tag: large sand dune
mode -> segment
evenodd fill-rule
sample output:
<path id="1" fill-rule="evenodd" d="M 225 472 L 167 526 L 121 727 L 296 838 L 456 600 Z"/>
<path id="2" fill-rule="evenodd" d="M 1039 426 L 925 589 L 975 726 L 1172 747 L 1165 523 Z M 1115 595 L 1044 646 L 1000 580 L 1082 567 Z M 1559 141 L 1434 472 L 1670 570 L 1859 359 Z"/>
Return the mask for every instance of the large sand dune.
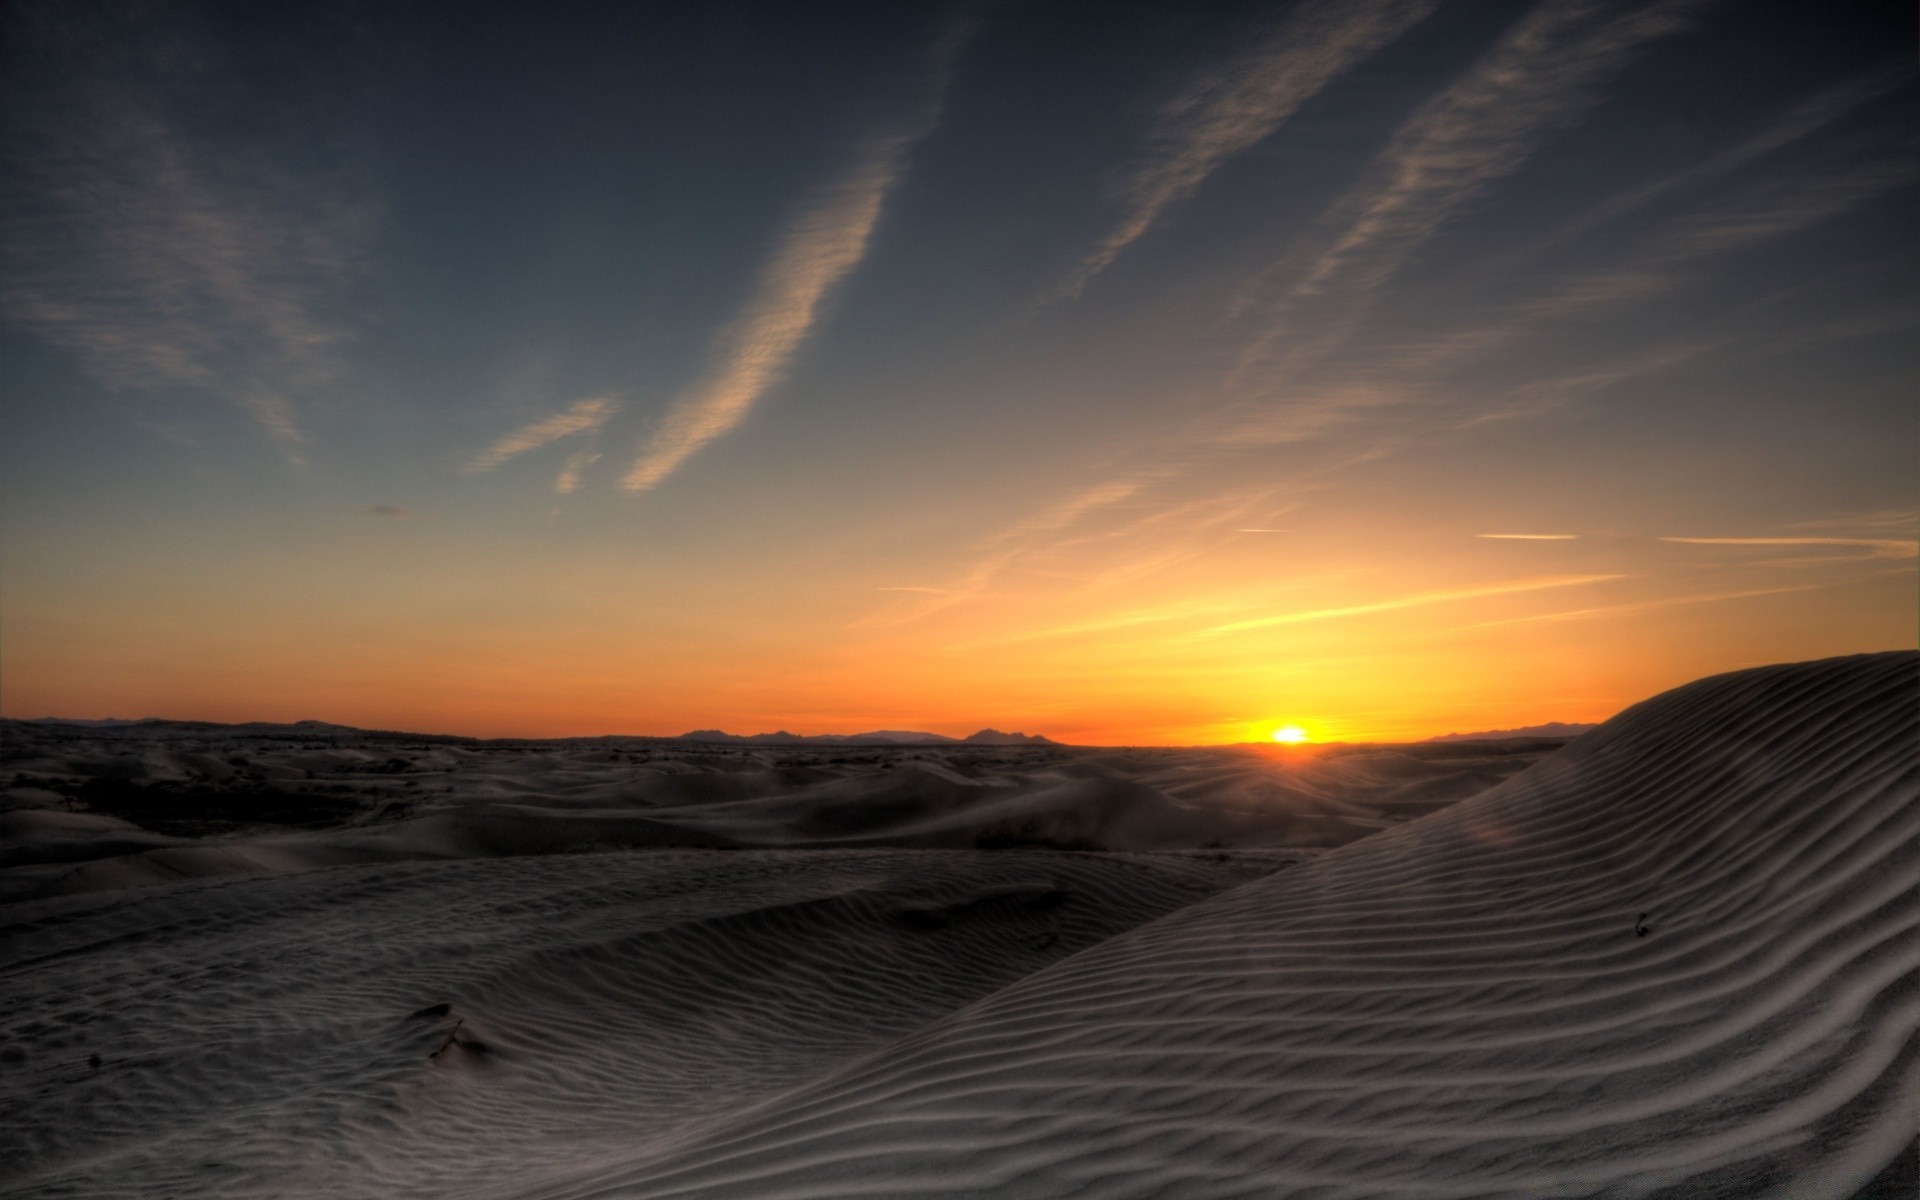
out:
<path id="1" fill-rule="evenodd" d="M 1915 745 L 1920 655 L 1898 653 L 1754 670 L 1702 681 L 1650 700 L 1487 794 L 1180 911 L 1047 969 L 680 1148 L 519 1193 L 539 1197 L 875 1197 L 1846 1196 L 1875 1180 L 1899 1188 L 1920 1110 L 1920 746 Z"/>

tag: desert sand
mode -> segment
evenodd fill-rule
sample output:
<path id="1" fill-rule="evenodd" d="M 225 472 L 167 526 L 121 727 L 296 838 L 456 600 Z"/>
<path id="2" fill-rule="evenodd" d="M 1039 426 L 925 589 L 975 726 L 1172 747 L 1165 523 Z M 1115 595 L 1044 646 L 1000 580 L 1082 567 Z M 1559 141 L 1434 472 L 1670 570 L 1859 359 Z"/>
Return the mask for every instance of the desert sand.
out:
<path id="1" fill-rule="evenodd" d="M 100 729 L 9 720 L 0 765 L 0 900 L 364 862 L 538 854 L 620 848 L 1028 848 L 1141 851 L 1242 848 L 1307 852 L 1331 848 L 1469 796 L 1519 771 L 1562 743 L 1529 738 L 1489 744 L 1328 747 L 1305 753 L 1276 747 L 1108 750 L 1054 746 L 738 747 L 633 737 L 521 742 L 379 734 L 327 725 L 232 726 L 159 722 Z"/>
<path id="2" fill-rule="evenodd" d="M 509 743 L 370 734 L 321 726 L 7 726 L 0 954 L 0 1181 L 8 1195 L 664 1197 L 1857 1196 L 1911 1194 L 1920 1058 L 1920 655 L 1902 652 L 1743 671 L 1669 691 L 1574 739 L 1326 749 L 1095 750 L 1064 747 L 708 747 L 642 739 Z"/>

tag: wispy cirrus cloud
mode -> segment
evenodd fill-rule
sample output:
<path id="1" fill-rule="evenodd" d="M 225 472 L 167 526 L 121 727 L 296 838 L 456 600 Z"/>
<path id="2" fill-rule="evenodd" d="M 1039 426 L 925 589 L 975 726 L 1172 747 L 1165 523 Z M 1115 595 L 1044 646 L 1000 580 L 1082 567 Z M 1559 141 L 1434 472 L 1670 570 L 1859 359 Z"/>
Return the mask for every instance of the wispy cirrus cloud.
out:
<path id="1" fill-rule="evenodd" d="M 1890 509 L 1862 512 L 1855 512 L 1788 523 L 1781 527 L 1791 529 L 1834 529 L 1911 532 L 1920 528 L 1920 510 L 1908 509 Z"/>
<path id="2" fill-rule="evenodd" d="M 530 423 L 504 436 L 468 461 L 464 469 L 468 474 L 491 470 L 520 455 L 541 448 L 564 438 L 596 432 L 620 409 L 619 401 L 610 395 L 579 400 L 561 413 Z M 570 492 L 578 481 L 578 474 L 591 460 L 574 457 L 556 485 L 556 491 Z M 570 481 L 570 486 L 560 487 L 559 482 Z"/>
<path id="3" fill-rule="evenodd" d="M 1137 628 L 1148 625 L 1176 623 L 1204 617 L 1217 617 L 1226 612 L 1245 611 L 1250 605 L 1243 600 L 1188 602 L 1154 609 L 1123 611 L 1095 619 L 1071 624 L 1013 632 L 976 641 L 963 648 L 1072 638 Z"/>
<path id="4" fill-rule="evenodd" d="M 1913 72 L 1906 62 L 1898 61 L 1869 70 L 1802 100 L 1741 141 L 1709 155 L 1685 169 L 1633 187 L 1599 201 L 1543 239 L 1520 246 L 1498 257 L 1497 262 L 1536 256 L 1544 250 L 1634 213 L 1664 196 L 1715 181 L 1821 133 L 1859 109 L 1909 83 Z"/>
<path id="5" fill-rule="evenodd" d="M 1440 230 L 1518 170 L 1554 134 L 1577 122 L 1600 101 L 1604 87 L 1645 45 L 1693 28 L 1693 14 L 1709 0 L 1649 0 L 1624 6 L 1595 0 L 1541 0 L 1462 75 L 1418 108 L 1398 129 L 1365 175 L 1321 220 L 1319 228 L 1245 286 L 1228 311 L 1262 323 L 1226 377 L 1230 397 L 1208 437 L 1229 447 L 1321 440 L 1364 422 L 1377 431 L 1389 430 L 1429 404 L 1446 369 L 1518 336 L 1519 319 L 1467 331 L 1409 353 L 1368 356 L 1372 366 L 1315 379 L 1316 368 L 1351 351 L 1381 290 Z M 1523 411 L 1552 406 L 1552 398 L 1500 397 L 1502 409 Z"/>
<path id="6" fill-rule="evenodd" d="M 1662 224 L 1613 267 L 1566 276 L 1539 294 L 1510 305 L 1490 319 L 1388 351 L 1370 353 L 1368 366 L 1347 368 L 1334 382 L 1290 386 L 1284 407 L 1255 403 L 1227 409 L 1217 437 L 1230 444 L 1254 445 L 1322 438 L 1365 418 L 1378 430 L 1394 411 L 1466 427 L 1549 411 L 1632 379 L 1666 372 L 1742 343 L 1764 351 L 1881 334 L 1912 326 L 1916 314 L 1905 307 L 1831 321 L 1810 321 L 1798 313 L 1789 327 L 1767 312 L 1793 297 L 1793 289 L 1736 306 L 1672 341 L 1660 342 L 1497 390 L 1458 388 L 1461 373 L 1488 363 L 1520 342 L 1576 322 L 1592 320 L 1703 282 L 1712 264 L 1835 221 L 1920 180 L 1920 157 L 1911 136 L 1891 141 L 1875 134 L 1849 140 L 1836 163 L 1790 172 Z M 1315 357 L 1346 347 L 1350 328 L 1308 344 L 1291 365 L 1309 368 Z M 1251 356 L 1242 362 L 1240 377 L 1245 380 Z M 1470 395 L 1470 406 L 1448 398 Z"/>
<path id="7" fill-rule="evenodd" d="M 290 460 L 301 461 L 304 436 L 294 399 L 340 373 L 339 349 L 349 336 L 344 301 L 366 273 L 375 208 L 332 179 L 279 165 L 259 146 L 192 133 L 177 93 L 190 91 L 176 64 L 219 61 L 216 45 L 147 47 L 167 39 L 130 11 L 118 36 L 104 31 L 121 19 L 112 15 L 77 32 L 52 15 L 13 29 L 36 39 L 30 102 L 19 103 L 6 132 L 4 199 L 12 214 L 0 239 L 0 302 L 9 317 L 71 354 L 86 373 L 116 391 L 190 389 L 220 396 L 244 409 Z"/>
<path id="8" fill-rule="evenodd" d="M 645 491 L 658 485 L 703 447 L 738 426 L 766 391 L 785 378 L 794 356 L 812 330 L 824 299 L 862 260 L 886 196 L 899 181 L 908 152 L 918 135 L 884 136 L 868 146 L 853 169 L 825 191 L 789 230 L 761 275 L 753 301 L 716 344 L 718 364 L 704 379 L 675 399 L 662 422 L 622 482 L 628 491 Z"/>
<path id="9" fill-rule="evenodd" d="M 1432 12 L 1437 0 L 1307 0 L 1293 8 L 1269 35 L 1227 63 L 1214 67 L 1163 110 L 1149 139 L 1150 148 L 1124 176 L 1116 192 L 1117 217 L 1094 251 L 1080 263 L 1060 291 L 1074 297 L 1170 209 L 1193 194 L 1223 163 L 1271 136 L 1308 101 L 1344 71 L 1402 35 Z"/>
<path id="10" fill-rule="evenodd" d="M 786 378 L 794 358 L 815 327 L 829 293 L 861 264 L 888 196 L 904 176 L 912 151 L 936 126 L 953 62 L 971 31 L 956 27 L 941 41 L 929 99 L 905 125 L 869 140 L 858 152 L 850 169 L 815 195 L 803 213 L 786 230 L 763 269 L 748 305 L 714 342 L 712 366 L 703 378 L 676 397 L 622 482 L 625 489 L 636 493 L 656 487 L 707 444 L 736 428 L 766 392 Z"/>
<path id="11" fill-rule="evenodd" d="M 1824 562 L 1847 562 L 1871 559 L 1902 559 L 1920 557 L 1920 543 L 1912 540 L 1810 536 L 1765 536 L 1761 537 L 1662 537 L 1658 540 L 1668 543 L 1711 546 L 1776 548 L 1783 547 L 1819 547 L 1851 549 L 1863 552 L 1838 558 L 1792 560 L 1794 565 L 1814 565 Z"/>
<path id="12" fill-rule="evenodd" d="M 924 618 L 984 596 L 1001 574 L 1051 537 L 1083 520 L 1089 514 L 1119 505 L 1139 494 L 1164 473 L 1158 472 L 1145 476 L 1124 476 L 1093 484 L 1052 503 L 1036 513 L 985 538 L 976 549 L 979 556 L 968 571 L 945 586 L 918 585 L 880 590 L 919 593 L 923 598 L 911 604 L 863 619 L 861 625 L 899 625 Z"/>
<path id="13" fill-rule="evenodd" d="M 1334 619 L 1469 599 L 1614 581 L 1626 577 L 1618 574 L 1584 574 L 1516 580 L 1477 587 L 1418 593 L 1365 604 L 1308 610 L 1249 619 L 1218 625 L 1189 635 L 1196 639 L 1212 638 L 1281 625 Z"/>
<path id="14" fill-rule="evenodd" d="M 1810 584 L 1803 585 L 1676 596 L 1633 602 L 1478 622 L 1463 628 L 1484 628 L 1533 623 L 1571 621 L 1629 615 L 1666 608 L 1735 600 L 1815 590 L 1828 585 Z"/>
<path id="15" fill-rule="evenodd" d="M 1745 189 L 1736 197 L 1673 222 L 1638 253 L 1629 267 L 1578 275 L 1553 292 L 1517 307 L 1507 325 L 1509 338 L 1532 326 L 1637 302 L 1673 288 L 1701 263 L 1830 222 L 1920 178 L 1916 141 L 1910 137 L 1893 146 L 1859 147 L 1853 159 L 1838 167 L 1787 174 L 1756 188 Z"/>
<path id="16" fill-rule="evenodd" d="M 925 600 L 862 621 L 867 625 L 900 625 L 988 596 L 1001 575 L 1018 569 L 1073 581 L 1083 595 L 1123 585 L 1202 555 L 1248 531 L 1232 527 L 1250 518 L 1279 516 L 1295 505 L 1275 503 L 1276 487 L 1264 486 L 1241 492 L 1173 502 L 1153 494 L 1157 487 L 1175 480 L 1180 473 L 1168 466 L 1123 475 L 1079 489 L 985 539 L 971 569 L 948 586 L 883 589 L 926 593 Z M 1091 572 L 1064 569 L 1059 560 L 1085 551 L 1106 552 L 1099 567 Z"/>
<path id="17" fill-rule="evenodd" d="M 1644 44 L 1688 29 L 1701 0 L 1662 0 L 1625 7 L 1592 0 L 1545 0 L 1525 15 L 1467 74 L 1422 106 L 1395 134 L 1365 181 L 1329 217 L 1330 237 L 1272 269 L 1242 301 L 1244 307 L 1277 276 L 1286 275 L 1283 313 L 1310 299 L 1322 304 L 1336 290 L 1352 303 L 1362 303 L 1448 221 L 1520 167 L 1551 134 L 1578 120 L 1599 100 L 1600 88 Z M 1273 333 L 1256 342 L 1252 357 L 1260 356 Z"/>
<path id="18" fill-rule="evenodd" d="M 568 457 L 554 482 L 553 489 L 557 494 L 566 495 L 577 491 L 582 481 L 585 471 L 603 456 L 597 451 L 580 451 Z"/>

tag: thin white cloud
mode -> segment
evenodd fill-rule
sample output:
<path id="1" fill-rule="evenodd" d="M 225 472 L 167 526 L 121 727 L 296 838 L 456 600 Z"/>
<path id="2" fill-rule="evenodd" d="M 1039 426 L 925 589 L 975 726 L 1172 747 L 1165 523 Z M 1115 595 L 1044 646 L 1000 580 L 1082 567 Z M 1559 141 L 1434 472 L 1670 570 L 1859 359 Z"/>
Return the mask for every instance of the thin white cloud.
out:
<path id="1" fill-rule="evenodd" d="M 881 589 L 923 592 L 927 598 L 915 604 L 860 620 L 859 625 L 897 625 L 919 620 L 986 595 L 1003 571 L 1031 555 L 1035 547 L 1052 535 L 1076 525 L 1090 514 L 1132 499 L 1166 472 L 1157 472 L 1145 476 L 1125 477 L 1091 485 L 988 537 L 978 546 L 981 556 L 967 573 L 947 587 Z"/>
<path id="2" fill-rule="evenodd" d="M 1437 0 L 1308 0 L 1296 6 L 1272 33 L 1228 63 L 1210 70 L 1163 111 L 1151 136 L 1151 150 L 1129 171 L 1117 193 L 1118 219 L 1061 290 L 1074 297 L 1173 206 L 1191 196 L 1221 164 L 1268 138 L 1337 76 L 1402 35 L 1435 9 Z"/>
<path id="3" fill-rule="evenodd" d="M 1504 322 L 1508 338 L 1539 324 L 1581 316 L 1601 308 L 1623 306 L 1672 289 L 1702 262 L 1829 222 L 1920 178 L 1914 145 L 1909 140 L 1890 152 L 1857 159 L 1837 169 L 1790 174 L 1757 188 L 1745 189 L 1731 201 L 1676 222 L 1646 248 L 1630 267 L 1578 276 L 1550 294 L 1519 306 Z"/>
<path id="4" fill-rule="evenodd" d="M 1797 232 L 1837 218 L 1889 192 L 1912 184 L 1920 175 L 1920 165 L 1915 164 L 1916 138 L 1906 137 L 1888 153 L 1865 155 L 1857 163 L 1824 172 L 1788 175 L 1763 187 L 1745 190 L 1738 201 L 1681 224 L 1658 249 L 1655 260 L 1662 267 L 1676 266 Z"/>
<path id="5" fill-rule="evenodd" d="M 1912 77 L 1909 65 L 1900 62 L 1877 67 L 1818 93 L 1798 103 L 1752 135 L 1693 164 L 1687 168 L 1608 197 L 1542 239 L 1517 248 L 1498 257 L 1497 262 L 1533 257 L 1550 247 L 1636 212 L 1663 196 L 1717 180 L 1819 133 L 1862 107 L 1904 85 Z"/>
<path id="6" fill-rule="evenodd" d="M 543 447 L 563 438 L 597 431 L 619 410 L 619 402 L 613 397 L 603 396 L 580 400 L 561 413 L 529 424 L 502 437 L 486 450 L 473 457 L 464 468 L 469 473 L 493 469 L 517 456 Z M 568 491 L 572 488 L 559 488 L 555 490 Z"/>
<path id="7" fill-rule="evenodd" d="M 1806 585 L 1724 592 L 1663 598 L 1653 600 L 1533 615 L 1474 623 L 1462 628 L 1484 628 L 1528 623 L 1568 621 L 1616 616 L 1673 607 L 1815 590 L 1828 585 Z"/>
<path id="8" fill-rule="evenodd" d="M 1157 609 L 1117 613 L 1103 618 L 1067 625 L 1016 632 L 967 643 L 962 649 L 975 647 L 1069 638 L 1133 628 L 1144 625 L 1174 623 L 1202 617 L 1216 617 L 1226 612 L 1244 611 L 1251 606 L 1243 601 L 1180 604 Z"/>
<path id="9" fill-rule="evenodd" d="M 762 395 L 786 376 L 793 357 L 810 332 L 826 294 L 861 262 L 885 199 L 900 178 L 907 152 L 917 137 L 895 135 L 874 141 L 852 171 L 819 197 L 814 206 L 788 230 L 778 250 L 763 271 L 755 296 L 743 314 L 718 340 L 718 365 L 707 377 L 675 399 L 661 425 L 622 482 L 629 492 L 654 488 L 706 444 L 737 427 Z"/>
<path id="10" fill-rule="evenodd" d="M 290 461 L 298 465 L 304 465 L 305 460 L 299 449 L 307 439 L 297 423 L 292 404 L 278 394 L 254 392 L 239 397 L 242 407 L 252 416 L 269 438 L 279 445 Z"/>
<path id="11" fill-rule="evenodd" d="M 1843 529 L 1910 532 L 1920 527 L 1920 510 L 1906 509 L 1895 509 L 1849 513 L 1823 518 L 1787 523 L 1783 528 L 1796 529 Z"/>
<path id="12" fill-rule="evenodd" d="M 936 125 L 952 63 L 968 33 L 956 28 L 941 43 L 930 102 L 903 128 L 872 139 L 859 152 L 850 170 L 816 195 L 803 214 L 788 227 L 760 275 L 751 301 L 715 342 L 713 366 L 703 378 L 676 398 L 623 481 L 626 491 L 644 491 L 656 487 L 703 447 L 739 426 L 762 395 L 786 378 L 794 357 L 817 324 L 826 296 L 862 263 L 887 197 L 904 176 L 912 151 Z"/>
<path id="13" fill-rule="evenodd" d="M 1920 556 L 1920 542 L 1900 539 L 1881 539 L 1793 536 L 1789 537 L 1660 537 L 1660 541 L 1679 544 L 1701 545 L 1761 547 L 1815 546 L 1855 548 L 1867 551 L 1863 558 L 1905 559 Z"/>
<path id="14" fill-rule="evenodd" d="M 1474 535 L 1478 538 L 1496 540 L 1530 540 L 1551 541 L 1574 540 L 1578 538 L 1578 534 L 1550 533 L 1481 533 Z"/>
<path id="15" fill-rule="evenodd" d="M 1293 267 L 1284 306 L 1291 308 L 1310 298 L 1321 305 L 1336 290 L 1353 303 L 1362 303 L 1449 220 L 1522 165 L 1550 135 L 1580 119 L 1599 99 L 1600 87 L 1645 43 L 1686 30 L 1699 0 L 1668 0 L 1625 8 L 1592 0 L 1546 0 L 1527 13 L 1464 77 L 1427 102 L 1396 133 L 1365 182 L 1334 209 L 1330 241 L 1278 268 Z M 1248 361 L 1260 356 L 1277 331 L 1270 331 L 1253 348 Z"/>
<path id="16" fill-rule="evenodd" d="M 575 492 L 580 485 L 585 470 L 601 458 L 601 454 L 596 451 L 582 451 L 569 456 L 555 480 L 553 490 L 558 494 L 566 495 Z"/>
<path id="17" fill-rule="evenodd" d="M 1341 618 L 1475 598 L 1607 582 L 1626 577 L 1618 574 L 1592 574 L 1559 576 L 1511 581 L 1478 587 L 1421 593 L 1366 604 L 1301 611 L 1226 623 L 1190 635 L 1197 639 L 1211 638 L 1281 625 Z"/>
<path id="18" fill-rule="evenodd" d="M 1284 406 L 1254 403 L 1220 435 L 1225 442 L 1242 445 L 1294 442 L 1324 437 L 1366 416 L 1377 430 L 1387 410 L 1399 410 L 1410 420 L 1418 409 L 1431 418 L 1458 407 L 1458 373 L 1550 328 L 1617 310 L 1695 283 L 1708 263 L 1834 220 L 1920 179 L 1920 157 L 1909 140 L 1892 146 L 1871 137 L 1853 140 L 1840 165 L 1789 174 L 1667 223 L 1620 266 L 1573 276 L 1543 294 L 1513 305 L 1492 320 L 1377 357 L 1369 372 L 1344 371 L 1336 382 L 1318 387 L 1291 386 Z M 1611 354 L 1594 364 L 1497 391 L 1476 390 L 1460 428 L 1539 414 L 1631 379 L 1666 372 L 1737 343 L 1753 343 L 1760 353 L 1890 332 L 1912 325 L 1915 313 L 1901 308 L 1824 324 L 1799 318 L 1791 328 L 1765 328 L 1761 316 L 1784 297 L 1776 295 L 1751 302 L 1694 331 L 1689 339 Z M 1340 345 L 1331 337 L 1307 344 L 1302 361 Z M 1255 359 L 1243 359 L 1242 374 Z"/>
<path id="19" fill-rule="evenodd" d="M 1015 537 L 1055 532 L 1075 525 L 1090 513 L 1112 507 L 1135 497 L 1163 477 L 1162 472 L 1124 477 L 1092 485 L 1024 520 L 1001 535 L 996 542 Z"/>
<path id="20" fill-rule="evenodd" d="M 1397 356 L 1391 367 L 1399 375 L 1429 382 L 1473 362 L 1482 361 L 1547 326 L 1583 319 L 1671 292 L 1697 279 L 1701 267 L 1713 260 L 1832 221 L 1920 178 L 1920 162 L 1911 136 L 1888 143 L 1878 134 L 1849 138 L 1831 158 L 1835 165 L 1782 173 L 1667 223 L 1640 244 L 1620 266 L 1576 274 L 1544 293 L 1514 305 L 1486 323 L 1431 340 Z M 1755 301 L 1718 322 L 1718 335 L 1643 351 L 1636 362 L 1623 363 L 1616 354 L 1591 370 L 1593 380 L 1604 385 L 1625 376 L 1663 369 L 1740 340 L 1750 340 L 1764 311 L 1792 294 L 1791 290 Z M 1782 349 L 1885 334 L 1913 325 L 1920 314 L 1910 307 L 1895 307 L 1823 322 L 1797 317 L 1791 328 L 1770 330 L 1764 335 L 1767 348 Z M 1770 145 L 1776 138 L 1755 139 Z"/>
<path id="21" fill-rule="evenodd" d="M 190 136 L 176 113 L 175 81 L 183 93 L 205 82 L 180 80 L 180 61 L 210 73 L 222 57 L 218 45 L 179 44 L 180 29 L 150 30 L 132 10 L 106 18 L 84 38 L 55 18 L 16 27 L 35 33 L 30 103 L 22 103 L 6 143 L 0 197 L 12 212 L 0 244 L 0 304 L 12 318 L 71 354 L 87 374 L 112 389 L 157 395 L 184 389 L 219 396 L 246 411 L 289 460 L 299 461 L 303 435 L 294 399 L 338 375 L 347 295 L 366 272 L 374 210 L 329 179 L 276 166 L 267 147 Z M 88 39 L 123 23 L 115 53 Z"/>

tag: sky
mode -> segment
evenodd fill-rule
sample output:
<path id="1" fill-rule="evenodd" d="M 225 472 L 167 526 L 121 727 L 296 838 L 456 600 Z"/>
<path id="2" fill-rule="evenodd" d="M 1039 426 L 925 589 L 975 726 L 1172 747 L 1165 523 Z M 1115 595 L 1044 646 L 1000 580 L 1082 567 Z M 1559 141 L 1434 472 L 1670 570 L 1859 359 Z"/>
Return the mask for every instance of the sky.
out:
<path id="1" fill-rule="evenodd" d="M 297 720 L 491 736 L 1012 728 L 1095 744 L 1243 742 L 1297 724 L 1318 740 L 1386 740 L 1608 716 L 1660 690 L 1725 669 L 1916 645 L 1920 131 L 1912 4 L 1760 5 L 1699 0 L 1298 0 L 1294 3 L 513 5 L 29 3 L 6 9 L 0 154 L 0 715 Z"/>

